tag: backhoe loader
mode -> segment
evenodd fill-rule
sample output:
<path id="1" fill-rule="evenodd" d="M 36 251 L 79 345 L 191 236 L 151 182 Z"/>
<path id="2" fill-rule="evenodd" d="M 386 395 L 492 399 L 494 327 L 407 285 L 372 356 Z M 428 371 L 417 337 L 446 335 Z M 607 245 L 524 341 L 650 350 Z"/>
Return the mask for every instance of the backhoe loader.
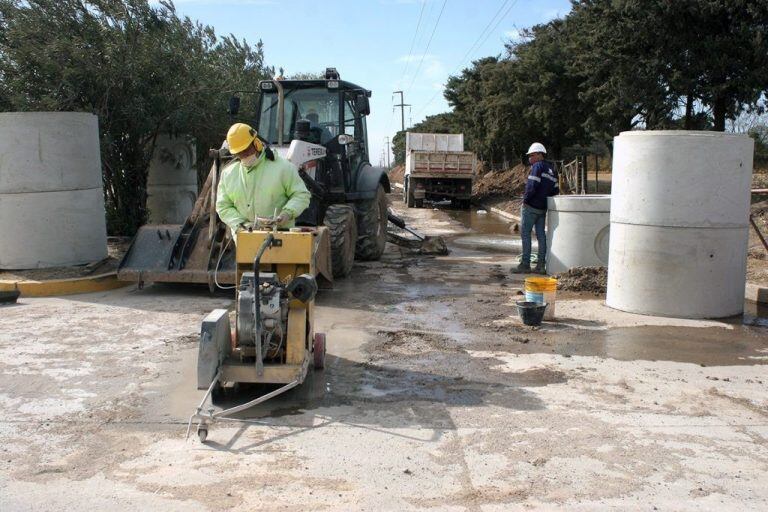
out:
<path id="1" fill-rule="evenodd" d="M 233 122 L 246 122 L 255 128 L 263 142 L 280 155 L 294 163 L 312 195 L 310 205 L 297 219 L 296 226 L 327 226 L 330 238 L 330 258 L 319 258 L 318 275 L 328 281 L 348 275 L 355 260 L 377 260 L 382 256 L 387 240 L 387 193 L 391 192 L 389 179 L 382 169 L 373 167 L 369 160 L 366 118 L 370 113 L 369 100 L 371 92 L 341 79 L 335 68 L 327 68 L 324 79 L 302 80 L 271 79 L 259 82 L 257 91 L 238 91 L 230 99 L 229 112 Z M 141 227 L 118 269 L 118 279 L 139 282 L 174 282 L 207 283 L 211 289 L 236 283 L 234 248 L 229 231 L 215 213 L 216 188 L 222 169 L 232 157 L 225 148 L 210 151 L 213 164 L 192 212 L 183 225 L 149 225 Z M 240 112 L 241 97 L 255 97 L 255 112 Z"/>

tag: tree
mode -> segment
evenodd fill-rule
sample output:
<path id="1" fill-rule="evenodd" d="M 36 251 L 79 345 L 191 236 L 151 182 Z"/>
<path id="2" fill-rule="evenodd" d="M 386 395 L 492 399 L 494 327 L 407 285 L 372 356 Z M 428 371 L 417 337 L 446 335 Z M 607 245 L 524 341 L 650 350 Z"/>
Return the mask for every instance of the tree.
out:
<path id="1" fill-rule="evenodd" d="M 725 119 L 734 119 L 745 107 L 754 106 L 768 86 L 768 3 L 763 0 L 644 0 L 575 0 L 566 21 L 575 25 L 571 40 L 576 58 L 574 71 L 584 78 L 581 98 L 590 107 L 587 122 L 593 131 L 611 135 L 638 125 L 648 128 L 672 127 L 676 118 L 683 117 L 685 127 L 694 128 L 697 117 L 697 104 L 708 110 L 715 130 L 725 130 Z"/>
<path id="2" fill-rule="evenodd" d="M 664 77 L 665 61 L 662 57 L 665 33 L 656 27 L 660 17 L 658 7 L 663 0 L 642 2 L 635 0 L 585 0 L 573 2 L 573 8 L 566 21 L 573 27 L 568 43 L 573 56 L 572 73 L 581 78 L 579 98 L 585 107 L 585 124 L 594 137 L 610 140 L 616 134 L 643 124 L 650 129 L 659 128 L 671 115 L 675 108 L 675 100 L 671 95 Z"/>
<path id="3" fill-rule="evenodd" d="M 564 147 L 589 142 L 583 123 L 586 115 L 578 93 L 582 82 L 579 76 L 573 72 L 573 49 L 566 43 L 573 37 L 573 25 L 563 20 L 555 20 L 546 24 L 536 26 L 528 31 L 522 43 L 507 45 L 508 57 L 515 64 L 511 69 L 510 110 L 519 116 L 515 133 L 517 139 L 511 144 L 519 152 L 523 150 L 526 142 L 539 141 L 547 146 L 550 157 L 561 158 Z"/>
<path id="4" fill-rule="evenodd" d="M 178 16 L 172 3 L 162 2 L 154 8 L 145 0 L 0 0 L 0 106 L 5 110 L 31 111 L 42 110 L 87 111 L 98 115 L 108 231 L 114 234 L 131 234 L 146 221 L 146 182 L 148 167 L 157 137 L 162 132 L 190 136 L 197 142 L 199 163 L 205 160 L 208 147 L 218 147 L 229 122 L 226 113 L 227 90 L 250 87 L 270 72 L 263 64 L 263 50 L 260 42 L 254 47 L 233 37 L 218 38 L 211 27 Z"/>
<path id="5" fill-rule="evenodd" d="M 578 93 L 581 79 L 572 72 L 570 47 L 565 43 L 570 36 L 571 26 L 560 19 L 536 26 L 525 32 L 524 42 L 506 45 L 507 54 L 504 58 L 490 57 L 473 62 L 472 67 L 464 70 L 460 75 L 449 78 L 444 94 L 467 136 L 468 147 L 477 152 L 485 160 L 508 163 L 517 159 L 532 141 L 543 142 L 550 150 L 550 156 L 560 158 L 564 147 L 588 141 L 583 124 L 583 108 Z"/>
<path id="6" fill-rule="evenodd" d="M 503 112 L 503 100 L 499 102 L 500 89 L 505 89 L 503 65 L 498 57 L 488 57 L 473 62 L 471 67 L 463 70 L 459 76 L 449 77 L 444 94 L 465 134 L 465 146 L 478 153 L 480 159 L 490 159 L 503 156 L 503 151 L 499 151 L 500 142 L 497 137 L 501 132 L 501 127 L 511 118 Z M 488 105 L 493 105 L 495 109 L 490 111 Z"/>
<path id="7" fill-rule="evenodd" d="M 768 161 L 768 125 L 764 124 L 759 124 L 749 129 L 748 135 L 754 139 L 755 143 L 755 147 L 754 160 L 757 165 L 764 166 Z"/>
<path id="8" fill-rule="evenodd" d="M 301 72 L 293 74 L 288 77 L 289 80 L 316 80 L 325 78 L 325 71 L 321 72 Z"/>

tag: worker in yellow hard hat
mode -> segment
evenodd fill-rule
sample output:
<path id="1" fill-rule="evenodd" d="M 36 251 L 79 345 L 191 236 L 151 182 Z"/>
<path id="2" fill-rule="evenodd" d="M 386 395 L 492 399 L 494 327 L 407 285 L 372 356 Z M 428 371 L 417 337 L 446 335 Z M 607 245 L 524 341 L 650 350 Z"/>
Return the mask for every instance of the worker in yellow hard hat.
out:
<path id="1" fill-rule="evenodd" d="M 234 239 L 239 230 L 255 224 L 258 218 L 272 218 L 279 227 L 293 227 L 296 219 L 309 205 L 310 195 L 294 164 L 277 155 L 264 145 L 253 128 L 243 123 L 237 123 L 231 126 L 227 134 L 227 146 L 236 159 L 222 171 L 217 191 L 216 209 L 220 218 L 230 228 Z"/>

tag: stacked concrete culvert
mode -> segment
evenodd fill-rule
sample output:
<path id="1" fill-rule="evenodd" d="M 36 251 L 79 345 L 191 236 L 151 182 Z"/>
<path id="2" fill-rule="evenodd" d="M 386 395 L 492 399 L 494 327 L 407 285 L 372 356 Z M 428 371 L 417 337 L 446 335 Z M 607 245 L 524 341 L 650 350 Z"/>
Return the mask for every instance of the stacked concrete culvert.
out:
<path id="1" fill-rule="evenodd" d="M 21 113 L 0 113 L 0 269 L 29 269 L 82 264 L 100 260 L 107 256 L 106 230 L 97 117 L 87 113 L 59 112 L 25 112 Z"/>
<path id="2" fill-rule="evenodd" d="M 191 212 L 197 197 L 197 174 L 195 166 L 196 153 L 194 144 L 183 137 L 172 137 L 164 134 L 158 137 L 153 157 L 149 167 L 147 182 L 147 207 L 149 211 L 149 224 L 183 224 Z"/>
<path id="3" fill-rule="evenodd" d="M 740 314 L 743 310 L 748 239 L 748 222 L 754 143 L 748 136 L 711 132 L 674 131 L 639 131 L 622 133 L 614 139 L 614 148 L 607 306 L 617 309 L 636 313 L 689 318 L 716 318 Z"/>

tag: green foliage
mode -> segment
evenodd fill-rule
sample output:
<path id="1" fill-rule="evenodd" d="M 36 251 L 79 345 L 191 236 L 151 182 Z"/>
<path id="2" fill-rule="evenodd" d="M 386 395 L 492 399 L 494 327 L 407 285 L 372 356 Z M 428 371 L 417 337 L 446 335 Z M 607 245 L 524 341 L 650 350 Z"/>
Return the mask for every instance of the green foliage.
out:
<path id="1" fill-rule="evenodd" d="M 316 80 L 325 78 L 325 72 L 324 71 L 320 72 L 301 72 L 293 74 L 287 77 L 288 80 Z"/>
<path id="2" fill-rule="evenodd" d="M 527 32 L 522 43 L 508 44 L 505 58 L 490 57 L 476 61 L 459 76 L 450 78 L 446 87 L 445 95 L 466 135 L 467 147 L 477 152 L 482 159 L 499 162 L 517 161 L 531 142 L 538 141 L 546 144 L 552 157 L 559 158 L 564 147 L 586 141 L 587 135 L 582 125 L 583 117 L 578 93 L 579 79 L 572 73 L 571 56 L 564 42 L 569 36 L 569 26 L 560 19 L 547 24 L 534 27 Z"/>
<path id="3" fill-rule="evenodd" d="M 569 41 L 573 49 L 575 71 L 584 79 L 582 98 L 589 107 L 588 124 L 592 130 L 613 134 L 636 125 L 648 128 L 669 128 L 681 107 L 685 109 L 683 126 L 694 128 L 697 104 L 706 108 L 715 130 L 724 130 L 726 118 L 734 118 L 745 106 L 754 105 L 768 86 L 768 3 L 763 0 L 737 0 L 725 2 L 718 0 L 584 0 L 573 2 L 573 9 L 566 21 L 576 27 Z"/>
<path id="4" fill-rule="evenodd" d="M 755 126 L 748 131 L 749 136 L 753 138 L 755 142 L 755 146 L 754 163 L 762 167 L 768 164 L 768 125 L 764 124 L 760 124 Z"/>
<path id="5" fill-rule="evenodd" d="M 724 129 L 726 119 L 734 119 L 744 111 L 754 110 L 768 87 L 768 3 L 764 0 L 572 0 L 572 10 L 566 17 L 525 30 L 521 41 L 507 44 L 504 56 L 480 58 L 458 75 L 449 78 L 444 94 L 450 106 L 454 131 L 464 133 L 467 147 L 491 162 L 515 161 L 533 140 L 546 144 L 553 158 L 574 155 L 593 145 L 610 147 L 613 137 L 622 131 L 638 128 L 653 129 Z"/>
<path id="6" fill-rule="evenodd" d="M 157 137 L 162 132 L 192 137 L 197 143 L 200 170 L 210 147 L 219 147 L 229 123 L 226 113 L 227 90 L 250 87 L 266 75 L 261 42 L 252 46 L 231 36 L 218 38 L 211 27 L 178 16 L 172 3 L 164 2 L 151 7 L 146 0 L 0 0 L 0 109 L 20 111 L 85 111 L 98 114 L 105 197 L 109 233 L 131 234 L 146 221 L 146 183 L 148 166 Z"/>

